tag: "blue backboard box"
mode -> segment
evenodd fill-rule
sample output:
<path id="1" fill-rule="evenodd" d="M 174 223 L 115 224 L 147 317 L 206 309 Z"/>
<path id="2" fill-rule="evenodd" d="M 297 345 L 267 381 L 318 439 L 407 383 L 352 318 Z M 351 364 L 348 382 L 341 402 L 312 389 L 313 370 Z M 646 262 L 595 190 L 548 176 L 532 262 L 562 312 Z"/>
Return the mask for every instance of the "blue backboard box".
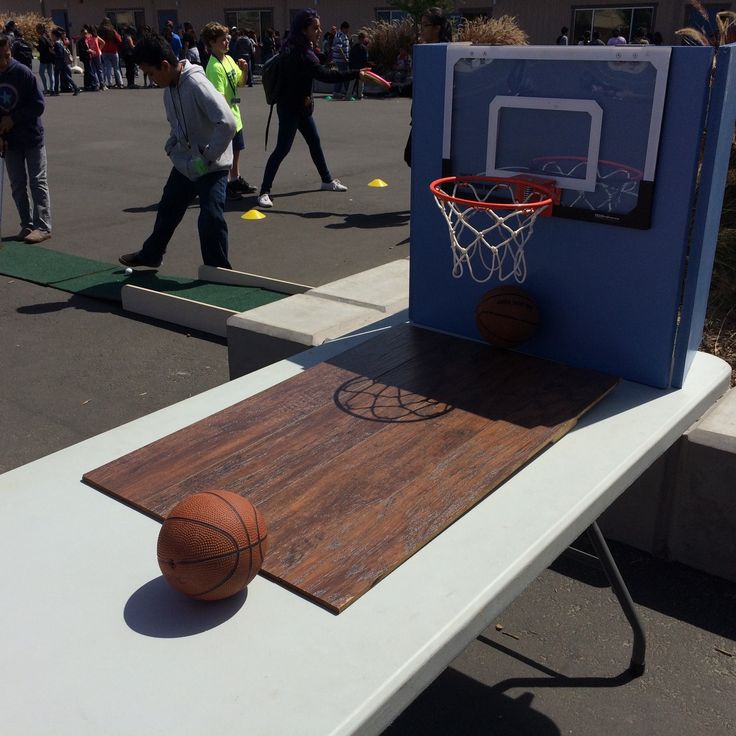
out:
<path id="1" fill-rule="evenodd" d="M 414 324 L 476 340 L 481 339 L 475 324 L 475 306 L 484 294 L 501 282 L 492 278 L 481 283 L 466 271 L 454 273 L 449 227 L 428 186 L 442 176 L 542 177 L 556 186 L 559 195 L 550 217 L 539 217 L 525 249 L 526 271 L 523 286 L 540 306 L 540 325 L 535 335 L 516 349 L 533 355 L 605 372 L 658 387 L 679 387 L 701 338 L 736 110 L 733 47 L 719 49 L 713 74 L 714 50 L 690 47 L 492 47 L 463 44 L 437 44 L 416 46 L 414 79 L 410 315 Z"/>

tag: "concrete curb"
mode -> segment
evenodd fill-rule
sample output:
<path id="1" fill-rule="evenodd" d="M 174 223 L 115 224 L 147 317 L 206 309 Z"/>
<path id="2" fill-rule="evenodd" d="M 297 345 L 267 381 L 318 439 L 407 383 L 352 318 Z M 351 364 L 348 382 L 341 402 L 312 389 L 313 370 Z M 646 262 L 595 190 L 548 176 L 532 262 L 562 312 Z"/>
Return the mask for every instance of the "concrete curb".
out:
<path id="1" fill-rule="evenodd" d="M 227 321 L 228 354 L 231 379 L 302 351 L 307 347 L 316 346 L 377 322 L 387 316 L 408 308 L 409 290 L 409 259 L 401 259 L 289 297 L 285 299 L 231 316 Z"/>

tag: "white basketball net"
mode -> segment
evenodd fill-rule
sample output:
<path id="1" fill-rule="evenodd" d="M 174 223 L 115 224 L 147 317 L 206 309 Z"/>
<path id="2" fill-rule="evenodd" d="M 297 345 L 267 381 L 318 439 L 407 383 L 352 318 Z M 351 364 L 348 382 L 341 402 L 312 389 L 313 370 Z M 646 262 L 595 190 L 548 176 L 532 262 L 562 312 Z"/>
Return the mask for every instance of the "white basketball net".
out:
<path id="1" fill-rule="evenodd" d="M 538 202 L 545 197 L 535 190 L 527 190 L 518 198 L 519 188 L 511 184 L 462 180 L 451 183 L 444 191 L 453 197 L 481 202 L 507 201 L 516 204 L 519 208 L 495 210 L 452 200 L 445 200 L 434 194 L 436 203 L 443 213 L 448 224 L 453 260 L 452 276 L 459 279 L 466 271 L 473 280 L 479 283 L 485 283 L 495 276 L 501 282 L 513 277 L 520 283 L 524 282 L 527 274 L 524 247 L 533 233 L 534 222 L 544 208 L 540 207 L 523 207 L 527 203 Z"/>

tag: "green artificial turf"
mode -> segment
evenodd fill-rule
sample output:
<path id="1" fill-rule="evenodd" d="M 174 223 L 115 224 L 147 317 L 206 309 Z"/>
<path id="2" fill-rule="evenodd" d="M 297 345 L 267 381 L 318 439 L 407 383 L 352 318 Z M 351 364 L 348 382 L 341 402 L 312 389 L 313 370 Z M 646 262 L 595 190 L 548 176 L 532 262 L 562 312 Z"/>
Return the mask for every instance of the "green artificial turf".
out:
<path id="1" fill-rule="evenodd" d="M 0 274 L 48 286 L 68 292 L 98 299 L 120 303 L 122 286 L 130 284 L 238 312 L 244 311 L 285 298 L 287 294 L 258 288 L 220 284 L 195 279 L 161 275 L 152 270 L 136 271 L 126 277 L 123 267 L 80 257 L 45 248 L 12 242 L 0 243 Z"/>

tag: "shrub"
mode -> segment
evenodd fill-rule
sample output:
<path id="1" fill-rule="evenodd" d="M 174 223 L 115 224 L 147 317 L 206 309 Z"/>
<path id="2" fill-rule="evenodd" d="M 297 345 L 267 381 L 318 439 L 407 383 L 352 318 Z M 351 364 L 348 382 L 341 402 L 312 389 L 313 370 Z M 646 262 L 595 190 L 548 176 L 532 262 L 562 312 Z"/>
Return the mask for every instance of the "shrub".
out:
<path id="1" fill-rule="evenodd" d="M 0 11 L 0 18 L 3 19 L 3 24 L 12 19 L 18 28 L 22 31 L 24 39 L 29 42 L 33 47 L 37 46 L 38 40 L 38 35 L 36 31 L 36 26 L 40 23 L 44 24 L 49 30 L 56 26 L 52 19 L 43 16 L 38 13 L 32 12 L 15 13 L 8 11 Z"/>
<path id="2" fill-rule="evenodd" d="M 367 34 L 370 41 L 369 50 L 370 58 L 374 63 L 374 69 L 377 73 L 385 76 L 391 72 L 401 47 L 405 47 L 410 53 L 417 39 L 417 30 L 414 21 L 408 17 L 399 21 L 391 23 L 383 21 L 376 21 L 361 29 Z"/>
<path id="3" fill-rule="evenodd" d="M 469 42 L 486 45 L 527 45 L 529 36 L 519 26 L 515 17 L 504 15 L 497 19 L 481 17 L 465 22 L 459 30 L 457 37 L 457 41 Z"/>
<path id="4" fill-rule="evenodd" d="M 410 53 L 417 40 L 417 28 L 415 23 L 409 16 L 399 21 L 390 23 L 383 21 L 376 21 L 361 29 L 367 34 L 370 40 L 370 58 L 375 63 L 374 70 L 384 76 L 390 74 L 401 47 L 407 48 Z M 465 21 L 456 33 L 456 40 L 481 44 L 498 45 L 526 45 L 529 37 L 518 25 L 515 17 L 503 16 L 497 19 L 481 17 L 471 21 Z"/>

